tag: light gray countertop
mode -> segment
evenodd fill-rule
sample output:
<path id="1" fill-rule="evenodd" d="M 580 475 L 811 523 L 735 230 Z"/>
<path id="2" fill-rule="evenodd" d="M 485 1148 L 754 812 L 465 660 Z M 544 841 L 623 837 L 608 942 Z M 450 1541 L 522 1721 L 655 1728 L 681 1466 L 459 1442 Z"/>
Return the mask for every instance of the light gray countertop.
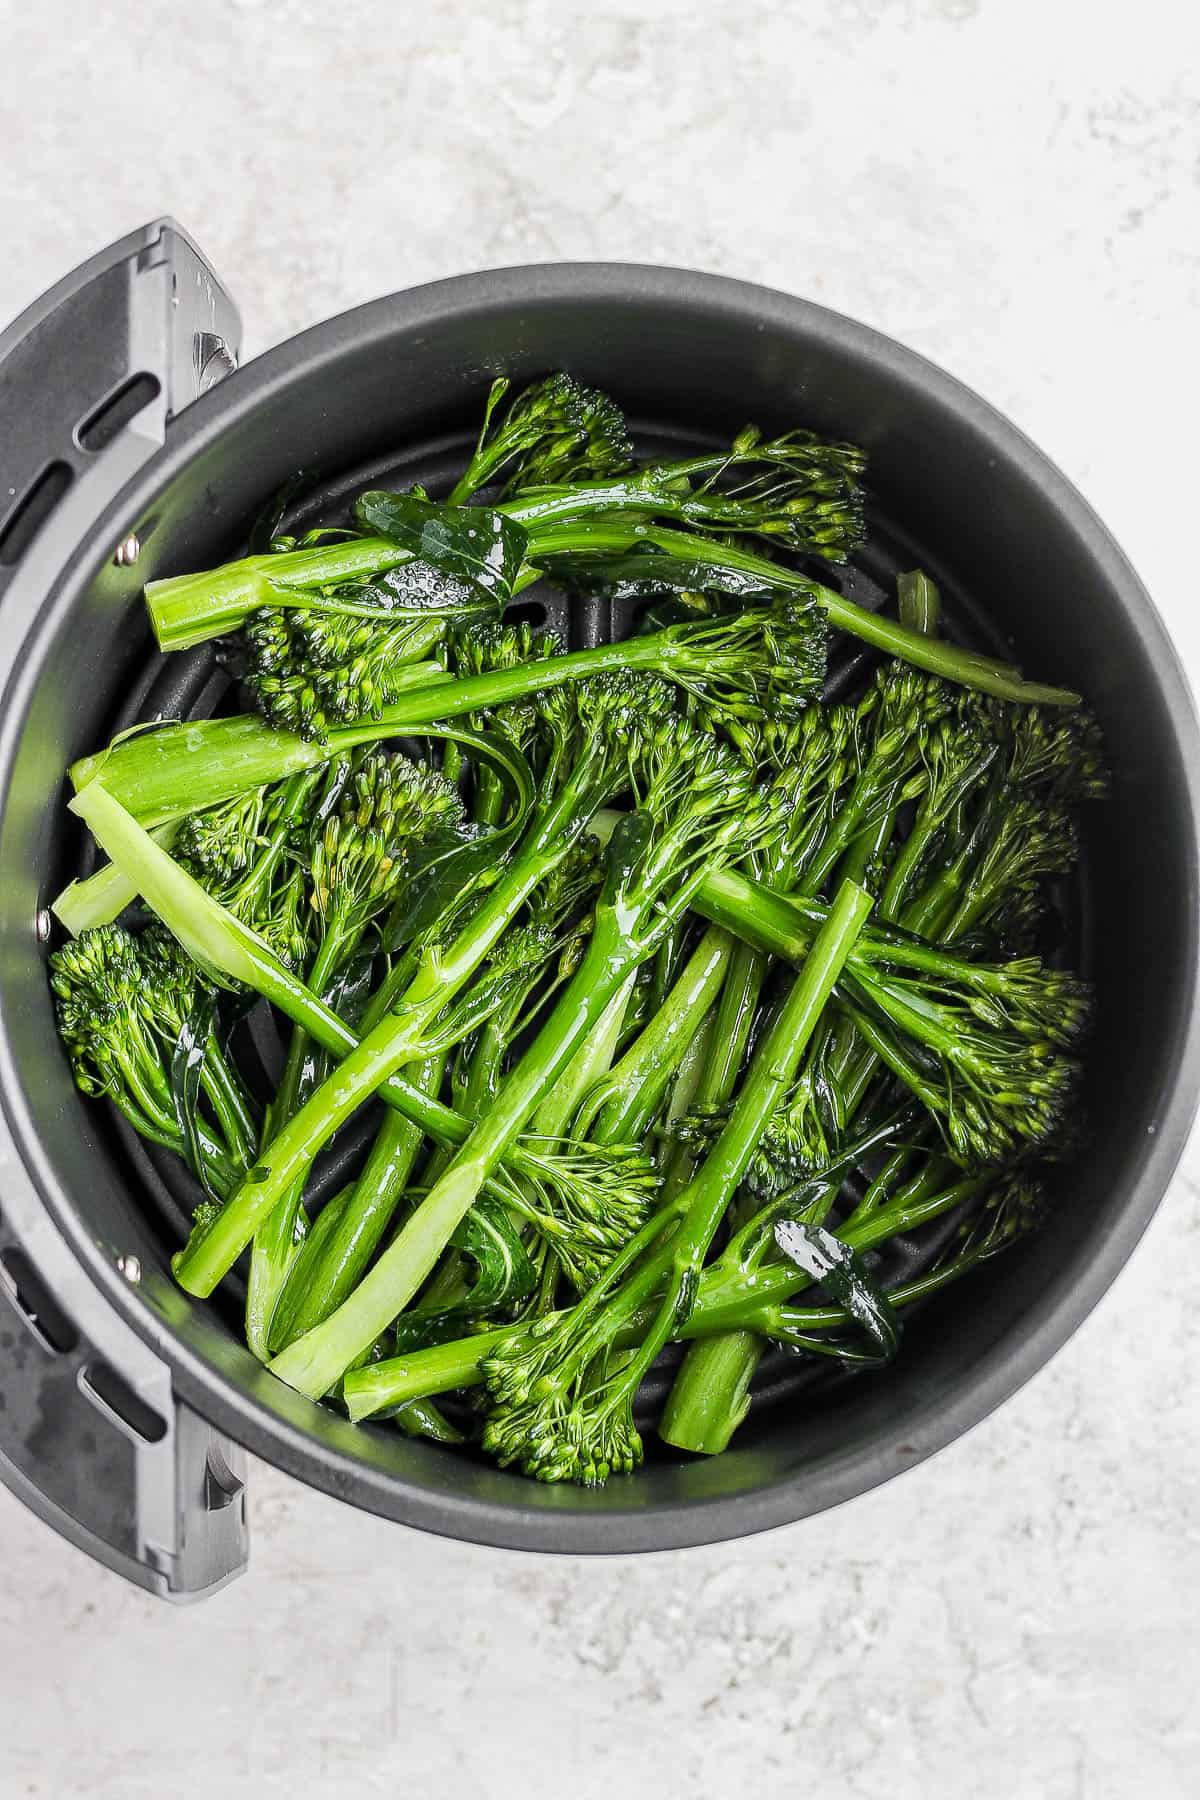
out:
<path id="1" fill-rule="evenodd" d="M 1068 0 L 826 0 L 734 7 L 705 0 L 343 5 L 0 0 L 0 215 L 9 220 L 0 273 L 0 322 L 96 247 L 165 210 L 192 230 L 243 305 L 250 352 L 373 294 L 477 266 L 556 258 L 624 258 L 697 266 L 765 281 L 861 317 L 941 362 L 1008 412 L 1077 481 L 1133 557 L 1194 671 L 1200 664 L 1195 572 L 1197 343 L 1200 338 L 1200 14 L 1171 0 L 1117 9 Z M 1200 1144 L 1194 1144 L 1155 1224 L 1115 1289 L 1051 1367 L 969 1438 L 886 1488 L 820 1519 L 739 1545 L 638 1561 L 553 1561 L 442 1543 L 350 1511 L 257 1464 L 252 1469 L 253 1564 L 249 1578 L 190 1612 L 161 1607 L 88 1563 L 0 1493 L 0 1794 L 68 1800 L 263 1800 L 382 1794 L 494 1800 L 561 1787 L 575 1800 L 722 1800 L 734 1793 L 988 1800 L 1179 1800 L 1196 1793 L 1200 1733 L 1197 1407 Z"/>

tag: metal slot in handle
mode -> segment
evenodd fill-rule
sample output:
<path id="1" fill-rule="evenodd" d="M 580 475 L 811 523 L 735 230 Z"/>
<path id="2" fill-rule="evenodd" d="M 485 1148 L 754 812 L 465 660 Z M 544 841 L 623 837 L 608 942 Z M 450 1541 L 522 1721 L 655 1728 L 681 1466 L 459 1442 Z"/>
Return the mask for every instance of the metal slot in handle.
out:
<path id="1" fill-rule="evenodd" d="M 174 1396 L 169 1366 L 96 1289 L 20 1163 L 6 1159 L 0 1178 L 0 1479 L 61 1534 L 138 1585 L 174 1600 L 205 1594 L 243 1570 L 247 1552 L 243 1452 Z M 91 541 L 107 506 L 164 441 L 171 418 L 236 367 L 241 335 L 238 312 L 195 244 L 172 220 L 145 226 L 82 265 L 0 334 L 0 599 L 10 620 L 39 605 L 74 548 Z M 126 528 L 113 559 L 126 567 L 138 561 L 138 541 Z M 135 1257 L 114 1258 L 126 1281 L 141 1279 Z"/>
<path id="2" fill-rule="evenodd" d="M 0 594 L 9 585 L 27 554 L 69 504 L 75 525 L 99 514 L 133 472 L 162 443 L 170 418 L 236 367 L 241 341 L 240 314 L 197 247 L 176 222 L 161 218 L 91 258 L 23 313 L 0 337 Z"/>
<path id="3" fill-rule="evenodd" d="M 0 1224 L 0 1479 L 59 1533 L 123 1576 L 166 1599 L 183 1600 L 208 1594 L 244 1569 L 247 1556 L 244 1452 L 173 1396 L 169 1370 L 120 1318 L 79 1288 L 87 1277 L 44 1213 L 31 1230 L 40 1250 L 37 1261 L 9 1223 Z"/>

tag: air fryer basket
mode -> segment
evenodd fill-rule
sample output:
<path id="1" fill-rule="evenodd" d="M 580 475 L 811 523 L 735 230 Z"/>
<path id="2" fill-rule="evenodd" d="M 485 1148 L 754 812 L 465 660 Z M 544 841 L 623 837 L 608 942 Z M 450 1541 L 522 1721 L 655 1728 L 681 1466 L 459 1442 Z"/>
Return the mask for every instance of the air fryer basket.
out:
<path id="1" fill-rule="evenodd" d="M 579 1551 L 649 1550 L 729 1537 L 812 1513 L 906 1468 L 976 1421 L 1047 1359 L 1111 1281 L 1162 1195 L 1191 1117 L 1195 1084 L 1196 727 L 1178 663 L 1134 574 L 1078 496 L 1014 429 L 947 377 L 864 328 L 787 297 L 703 276 L 620 266 L 545 267 L 466 277 L 384 300 L 311 331 L 236 374 L 237 317 L 189 240 L 166 221 L 111 249 L 0 338 L 0 580 L 6 690 L 0 722 L 0 1149 L 0 1281 L 18 1317 L 0 1317 L 0 1472 L 60 1528 L 144 1583 L 172 1595 L 203 1590 L 238 1569 L 246 1553 L 239 1444 L 352 1502 L 426 1528 L 501 1545 Z M 305 513 L 326 515 L 369 479 L 437 480 L 466 444 L 493 373 L 527 377 L 560 366 L 615 393 L 649 447 L 720 440 L 751 418 L 769 431 L 801 422 L 868 446 L 873 502 L 869 547 L 841 584 L 864 604 L 881 604 L 897 568 L 921 564 L 941 582 L 955 634 L 1085 690 L 1101 719 L 1115 776 L 1114 800 L 1091 818 L 1070 958 L 1096 980 L 1100 1010 L 1087 1073 L 1094 1140 L 1060 1177 L 1046 1230 L 911 1322 L 902 1358 L 886 1373 L 830 1383 L 782 1352 L 766 1361 L 754 1411 L 729 1454 L 710 1462 L 657 1453 L 638 1477 L 593 1494 L 543 1487 L 380 1427 L 354 1428 L 266 1376 L 238 1341 L 235 1316 L 190 1300 L 168 1278 L 189 1200 L 173 1171 L 75 1094 L 53 1029 L 38 908 L 77 867 L 82 845 L 62 806 L 61 769 L 131 718 L 212 710 L 224 680 L 207 649 L 165 662 L 152 653 L 139 592 L 145 580 L 234 554 L 264 500 L 300 467 L 312 476 Z M 535 593 L 578 646 L 624 632 L 631 620 L 599 603 L 573 610 Z"/>

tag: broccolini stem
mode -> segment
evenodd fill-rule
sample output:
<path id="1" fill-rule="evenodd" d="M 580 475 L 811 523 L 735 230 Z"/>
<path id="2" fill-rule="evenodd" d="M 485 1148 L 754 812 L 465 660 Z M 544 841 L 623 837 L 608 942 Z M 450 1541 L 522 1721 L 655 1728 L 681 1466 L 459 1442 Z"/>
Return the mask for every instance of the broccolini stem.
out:
<path id="1" fill-rule="evenodd" d="M 666 1105 L 659 1108 L 658 1127 L 668 1140 L 675 1126 L 693 1107 L 696 1091 L 707 1065 L 716 1022 L 717 1008 L 710 1008 L 700 1022 L 691 1040 L 683 1050 Z"/>
<path id="2" fill-rule="evenodd" d="M 499 1021 L 494 1015 L 483 1022 L 476 1035 L 464 1070 L 452 1073 L 451 1092 L 457 1114 L 466 1119 L 476 1118 L 493 1099 L 498 1087 L 506 1040 Z M 423 1181 L 427 1187 L 432 1185 L 449 1165 L 454 1153 L 455 1144 L 436 1141 L 423 1170 Z M 466 1044 L 459 1044 L 459 1052 L 465 1052 Z"/>
<path id="3" fill-rule="evenodd" d="M 359 1036 L 285 965 L 255 933 L 233 916 L 167 853 L 97 782 L 92 782 L 72 806 L 88 824 L 103 849 L 198 964 L 220 982 L 242 984 L 266 998 L 336 1058 L 344 1058 L 360 1044 Z M 396 1075 L 379 1088 L 379 1096 L 440 1144 L 462 1145 L 470 1134 L 470 1122 Z M 540 1164 L 518 1145 L 506 1159 L 514 1173 L 537 1177 Z M 160 1143 L 182 1155 L 183 1145 L 173 1116 L 163 1110 Z M 218 1190 L 227 1194 L 234 1183 L 226 1159 L 219 1159 L 222 1172 Z M 400 996 L 387 978 L 378 992 L 387 991 L 389 1006 Z M 156 1136 L 136 1118 L 130 1120 L 146 1136 Z"/>
<path id="4" fill-rule="evenodd" d="M 354 537 L 308 549 L 246 557 L 211 570 L 150 582 L 144 589 L 147 607 L 157 642 L 163 651 L 182 650 L 238 629 L 252 612 L 281 602 L 281 589 L 318 589 L 373 577 L 412 559 L 411 554 L 386 538 Z M 352 612 L 365 610 L 345 607 L 337 609 Z M 377 615 L 378 609 L 368 609 L 368 617 Z"/>
<path id="5" fill-rule="evenodd" d="M 736 940 L 723 930 L 712 926 L 705 932 L 670 991 L 665 1003 L 605 1078 L 585 1096 L 572 1133 L 605 1145 L 640 1140 L 658 1109 L 681 1058 L 720 991 Z"/>
<path id="6" fill-rule="evenodd" d="M 247 1286 L 245 1331 L 248 1347 L 264 1363 L 270 1356 L 270 1332 L 275 1309 L 304 1237 L 306 1224 L 302 1211 L 304 1177 L 296 1180 L 254 1234 Z M 293 1030 L 279 1084 L 264 1126 L 262 1144 L 264 1148 L 296 1111 L 305 1093 L 315 1085 L 314 1052 L 309 1034 L 298 1024 Z M 327 932 L 308 971 L 308 982 L 318 994 L 325 992 L 338 964 L 342 941 L 338 931 Z"/>
<path id="7" fill-rule="evenodd" d="M 201 1081 L 234 1165 L 246 1169 L 252 1163 L 256 1138 L 256 1126 L 240 1084 L 234 1076 L 215 1038 L 211 1036 L 201 1074 Z"/>
<path id="8" fill-rule="evenodd" d="M 857 1220 L 887 1201 L 895 1191 L 913 1155 L 912 1147 L 906 1144 L 891 1154 L 868 1185 L 861 1201 L 850 1219 Z"/>
<path id="9" fill-rule="evenodd" d="M 91 781 L 71 803 L 71 810 L 83 819 L 102 848 L 201 969 L 219 986 L 244 985 L 280 1007 L 294 1022 L 310 1030 L 313 1037 L 342 1054 L 358 1040 L 280 960 L 261 937 L 230 912 L 170 856 L 98 780 Z M 326 1041 L 333 1032 L 334 1047 Z"/>
<path id="10" fill-rule="evenodd" d="M 873 903 L 870 895 L 850 883 L 843 883 L 783 1004 L 756 1051 L 729 1118 L 686 1193 L 687 1209 L 681 1226 L 660 1255 L 673 1266 L 672 1288 L 695 1276 L 732 1195 L 747 1170 L 769 1118 L 781 1102 Z"/>
<path id="11" fill-rule="evenodd" d="M 906 1165 L 912 1162 L 912 1148 L 897 1152 L 867 1189 L 860 1204 L 839 1228 L 840 1232 L 858 1228 L 867 1217 L 884 1205 L 902 1210 L 921 1204 L 926 1199 L 945 1190 L 961 1173 L 948 1159 L 933 1153 L 926 1154 L 906 1182 L 900 1180 Z"/>
<path id="12" fill-rule="evenodd" d="M 503 812 L 504 788 L 494 771 L 486 765 L 480 764 L 475 769 L 475 792 L 473 818 L 477 825 L 488 827 L 497 825 Z"/>
<path id="13" fill-rule="evenodd" d="M 561 841 L 555 849 L 536 844 L 516 859 L 449 947 L 429 946 L 422 956 L 412 982 L 395 1007 L 345 1058 L 276 1134 L 262 1160 L 209 1227 L 186 1247 L 175 1263 L 176 1280 L 188 1291 L 205 1297 L 228 1270 L 261 1223 L 298 1178 L 302 1180 L 317 1152 L 390 1075 L 406 1063 L 422 1058 L 430 1050 L 429 1033 L 439 1013 L 459 994 L 477 968 L 510 926 L 530 894 L 566 851 Z"/>
<path id="14" fill-rule="evenodd" d="M 439 1444 L 455 1446 L 465 1443 L 464 1434 L 457 1428 L 430 1402 L 424 1401 L 397 1409 L 387 1415 L 406 1436 L 426 1438 Z"/>
<path id="15" fill-rule="evenodd" d="M 267 893 L 293 842 L 297 823 L 308 807 L 322 779 L 322 770 L 316 768 L 297 773 L 288 780 L 271 834 L 245 874 L 238 881 L 231 904 L 242 916 L 253 917 L 255 904 Z"/>
<path id="16" fill-rule="evenodd" d="M 806 953 L 812 935 L 803 916 L 792 901 L 733 869 L 725 868 L 706 876 L 695 896 L 695 910 L 711 922 L 724 927 L 755 948 L 795 962 Z"/>
<path id="17" fill-rule="evenodd" d="M 303 1107 L 284 1123 L 266 1152 L 270 1160 L 256 1166 L 208 1227 L 196 1233 L 174 1261 L 175 1277 L 185 1290 L 206 1298 L 278 1205 L 292 1194 L 296 1182 L 302 1183 L 316 1153 L 397 1066 L 422 1054 L 422 1031 L 434 1013 L 430 1008 L 401 1023 L 390 1019 L 351 1051 Z"/>
<path id="18" fill-rule="evenodd" d="M 918 936 L 940 940 L 957 904 L 963 882 L 962 869 L 955 863 L 937 873 L 918 896 L 904 909 L 904 926 Z"/>
<path id="19" fill-rule="evenodd" d="M 752 1327 L 762 1305 L 785 1300 L 811 1284 L 811 1278 L 779 1262 L 752 1269 L 731 1266 L 718 1259 L 706 1273 L 702 1285 L 705 1324 L 715 1329 L 723 1325 Z M 978 1194 L 989 1178 L 985 1174 L 963 1178 L 952 1186 L 911 1201 L 895 1201 L 875 1209 L 854 1227 L 838 1231 L 839 1239 L 855 1252 L 862 1252 L 940 1216 Z"/>
<path id="20" fill-rule="evenodd" d="M 890 922 L 898 921 L 904 913 L 911 883 L 940 827 L 941 821 L 935 816 L 922 817 L 919 813 L 907 838 L 892 862 L 880 899 L 880 917 Z"/>
<path id="21" fill-rule="evenodd" d="M 839 878 L 853 880 L 861 884 L 866 877 L 872 862 L 883 855 L 896 830 L 898 814 L 894 811 L 884 813 L 874 825 L 860 832 L 846 850 L 837 870 Z"/>
<path id="22" fill-rule="evenodd" d="M 621 1033 L 635 978 L 631 973 L 620 987 L 602 1016 L 596 1028 L 575 1053 L 560 1079 L 543 1101 L 534 1116 L 533 1131 L 550 1139 L 563 1137 L 583 1095 L 605 1076 L 610 1067 Z"/>
<path id="23" fill-rule="evenodd" d="M 922 571 L 914 570 L 897 575 L 897 599 L 900 621 L 907 628 L 928 637 L 937 637 L 941 611 L 940 593 L 934 582 Z"/>
<path id="24" fill-rule="evenodd" d="M 690 1102 L 694 1108 L 719 1108 L 731 1099 L 743 1064 L 766 972 L 767 958 L 739 940 L 734 945 L 704 1061 Z M 687 1186 L 698 1158 L 691 1145 L 681 1140 L 675 1143 L 667 1162 L 663 1194 L 667 1199 Z"/>
<path id="25" fill-rule="evenodd" d="M 324 745 L 269 726 L 254 713 L 207 719 L 185 724 L 170 724 L 123 739 L 106 749 L 78 760 L 68 772 L 78 793 L 96 778 L 145 826 L 169 823 L 285 777 L 323 765 L 339 754 L 395 735 L 403 729 L 417 695 L 436 686 L 454 686 L 454 679 L 437 664 L 422 664 L 403 671 L 403 695 L 374 718 L 331 732 Z"/>
<path id="26" fill-rule="evenodd" d="M 174 1131 L 176 1124 L 171 1094 L 159 1064 L 149 1053 L 126 1054 L 119 1050 L 115 1052 L 131 1096 L 147 1118 L 165 1132 Z"/>
<path id="27" fill-rule="evenodd" d="M 726 1273 L 718 1262 L 703 1273 L 692 1312 L 675 1333 L 682 1341 L 703 1341 L 715 1332 L 746 1331 L 758 1339 L 775 1336 L 787 1342 L 795 1333 L 809 1333 L 844 1326 L 848 1317 L 840 1308 L 827 1306 L 803 1310 L 789 1304 L 790 1297 L 813 1284 L 795 1265 L 771 1264 L 769 1282 L 759 1273 L 756 1293 L 734 1295 L 722 1284 Z M 454 1340 L 357 1369 L 346 1378 L 344 1394 L 351 1419 L 359 1421 L 392 1406 L 477 1385 L 481 1363 L 525 1331 L 525 1326 L 503 1326 L 471 1337 Z M 863 1225 L 838 1234 L 845 1243 L 860 1252 L 941 1215 L 973 1198 L 987 1182 L 983 1177 L 958 1183 L 917 1207 L 879 1209 L 883 1222 L 874 1233 Z M 903 1304 L 923 1297 L 954 1277 L 936 1270 L 888 1292 L 893 1304 Z M 613 1340 L 618 1351 L 637 1344 L 653 1317 L 653 1308 L 646 1305 L 628 1319 Z M 980 1259 L 968 1252 L 944 1267 L 962 1273 Z M 550 1322 L 567 1316 L 561 1313 L 546 1316 Z"/>
<path id="28" fill-rule="evenodd" d="M 471 1133 L 456 1158 L 381 1257 L 339 1309 L 269 1365 L 280 1378 L 313 1398 L 320 1398 L 339 1380 L 357 1356 L 380 1336 L 428 1278 L 449 1239 L 529 1117 L 603 1013 L 632 968 L 649 952 L 640 941 L 626 937 L 609 909 L 601 909 L 584 958 L 551 1015 L 506 1082 L 495 1103 Z"/>
<path id="29" fill-rule="evenodd" d="M 370 1364 L 347 1374 L 342 1387 L 350 1418 L 356 1422 L 400 1404 L 479 1385 L 481 1364 L 491 1353 L 513 1341 L 514 1327 L 502 1326 Z M 565 1313 L 548 1313 L 539 1316 L 552 1321 L 565 1317 Z"/>
<path id="30" fill-rule="evenodd" d="M 362 1277 L 403 1195 L 425 1135 L 420 1127 L 390 1109 L 378 1132 L 367 1161 L 321 1251 L 298 1264 L 284 1290 L 271 1339 L 273 1351 L 281 1351 L 336 1310 Z M 426 1059 L 415 1073 L 414 1086 L 420 1092 L 434 1097 L 440 1085 L 445 1058 L 437 1056 Z"/>
<path id="31" fill-rule="evenodd" d="M 947 680 L 1004 699 L 1031 704 L 1079 706 L 1081 697 L 1071 690 L 1024 681 L 1013 666 L 961 648 L 858 606 L 820 583 L 754 553 L 729 544 L 666 528 L 582 520 L 532 535 L 527 552 L 531 561 L 599 552 L 625 552 L 633 548 L 651 547 L 688 563 L 757 580 L 761 592 L 793 591 L 819 603 L 833 626 L 889 655 Z"/>
<path id="32" fill-rule="evenodd" d="M 611 1343 L 615 1329 L 658 1293 L 650 1323 L 631 1362 L 618 1378 L 632 1393 L 670 1335 L 676 1334 L 692 1310 L 703 1260 L 732 1195 L 749 1164 L 766 1123 L 788 1087 L 872 903 L 870 896 L 847 882 L 841 889 L 803 967 L 754 1057 L 727 1123 L 693 1182 L 628 1245 L 576 1310 L 581 1320 L 592 1316 L 578 1351 L 581 1363 Z M 334 1357 L 310 1372 L 302 1391 L 318 1397 L 346 1370 L 354 1340 L 373 1341 L 396 1311 L 394 1288 L 339 1349 L 346 1360 L 331 1374 Z M 652 1243 L 672 1215 L 679 1218 L 678 1226 L 619 1288 L 614 1285 L 646 1241 Z M 347 1402 L 354 1418 L 361 1394 L 357 1374 L 346 1383 Z M 347 1304 L 352 1307 L 387 1261 L 387 1255 Z"/>
<path id="33" fill-rule="evenodd" d="M 699 1338 L 692 1343 L 670 1390 L 658 1428 L 658 1435 L 665 1442 L 695 1454 L 714 1455 L 724 1451 L 751 1408 L 750 1386 L 766 1343 L 761 1334 L 738 1328 Z"/>
<path id="34" fill-rule="evenodd" d="M 114 921 L 137 896 L 137 890 L 117 866 L 109 861 L 87 878 L 73 880 L 51 903 L 51 910 L 71 937 L 77 937 L 85 931 Z M 177 819 L 155 828 L 152 836 L 165 849 L 170 850 L 178 833 L 182 820 Z"/>
<path id="35" fill-rule="evenodd" d="M 291 1315 L 290 1295 L 295 1298 L 307 1284 L 308 1272 L 314 1263 L 323 1260 L 329 1241 L 335 1232 L 354 1193 L 354 1183 L 349 1183 L 324 1204 L 307 1230 L 293 1260 L 270 1322 L 269 1337 L 269 1350 L 273 1352 L 288 1334 Z"/>
<path id="36" fill-rule="evenodd" d="M 823 1332 L 836 1332 L 854 1323 L 843 1308 L 829 1305 L 805 1308 L 777 1304 L 762 1308 L 762 1328 L 764 1335 L 780 1343 L 800 1345 L 804 1339 Z M 969 1247 L 960 1254 L 910 1281 L 886 1288 L 887 1299 L 894 1309 L 909 1306 L 939 1291 L 975 1267 L 990 1251 Z"/>
<path id="37" fill-rule="evenodd" d="M 828 916 L 828 902 L 795 894 L 787 897 L 732 869 L 723 868 L 706 873 L 696 892 L 693 909 L 713 923 L 722 925 L 745 942 L 794 963 L 806 954 L 815 932 Z M 895 971 L 911 970 L 952 979 L 970 965 L 976 982 L 985 988 L 1003 986 L 1004 974 L 986 964 L 968 965 L 952 951 L 916 937 L 908 928 L 873 921 L 863 932 L 850 959 L 849 970 L 874 984 L 885 979 L 879 965 Z"/>
<path id="38" fill-rule="evenodd" d="M 343 751 L 518 700 L 528 695 L 614 671 L 649 671 L 669 680 L 693 681 L 699 653 L 680 627 L 658 633 L 456 679 L 428 663 L 404 671 L 406 693 L 369 719 L 330 731 L 323 744 L 273 727 L 251 714 L 158 728 L 123 740 L 72 765 L 70 775 L 78 792 L 96 777 L 145 826 L 154 826 L 208 807 L 295 772 L 320 765 Z"/>
<path id="39" fill-rule="evenodd" d="M 702 1449 L 719 1436 L 715 1422 L 718 1417 L 727 1423 L 726 1444 L 749 1408 L 749 1387 L 762 1350 L 762 1338 L 750 1331 L 732 1331 L 713 1335 L 692 1344 L 671 1387 L 659 1431 L 664 1436 L 664 1424 L 682 1433 L 665 1439 L 683 1448 Z M 767 968 L 765 955 L 738 941 L 728 973 L 705 1066 L 693 1098 L 696 1107 L 720 1107 L 731 1099 L 747 1048 Z M 691 1144 L 677 1142 L 667 1167 L 663 1196 L 669 1197 L 684 1188 L 695 1167 L 696 1155 Z M 689 1424 L 696 1391 L 707 1398 L 699 1431 Z"/>
<path id="40" fill-rule="evenodd" d="M 180 1131 L 172 1123 L 169 1127 L 157 1117 L 152 1118 L 133 1106 L 126 1095 L 118 1092 L 107 1095 L 125 1120 L 138 1135 L 179 1157 L 185 1163 L 189 1163 L 189 1147 Z M 212 1192 L 222 1198 L 232 1191 L 242 1177 L 242 1170 L 231 1163 L 226 1150 L 200 1125 L 197 1134 L 197 1146 L 203 1161 L 203 1170 L 193 1171 L 205 1177 Z"/>
<path id="41" fill-rule="evenodd" d="M 261 1362 L 268 1362 L 270 1354 L 270 1329 L 276 1306 L 306 1235 L 307 1218 L 302 1209 L 303 1179 L 297 1181 L 255 1233 L 251 1254 L 244 1319 L 244 1330 L 247 1346 Z"/>
<path id="42" fill-rule="evenodd" d="M 809 1342 L 817 1334 L 842 1330 L 854 1323 L 845 1309 L 835 1305 L 800 1307 L 783 1302 L 771 1302 L 758 1308 L 758 1322 L 761 1336 L 781 1343 L 816 1348 Z M 939 1291 L 971 1270 L 998 1248 L 984 1241 L 978 1244 L 968 1244 L 961 1252 L 911 1280 L 895 1284 L 884 1290 L 892 1308 L 902 1308 L 918 1302 Z M 697 1341 L 696 1349 L 716 1340 L 702 1338 Z M 1012 1235 L 1019 1236 L 1019 1228 Z"/>

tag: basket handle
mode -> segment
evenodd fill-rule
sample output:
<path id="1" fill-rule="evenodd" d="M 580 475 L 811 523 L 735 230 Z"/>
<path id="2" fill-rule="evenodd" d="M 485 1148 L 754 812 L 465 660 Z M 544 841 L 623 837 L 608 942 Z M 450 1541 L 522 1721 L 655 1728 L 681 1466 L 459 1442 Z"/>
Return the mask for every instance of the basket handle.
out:
<path id="1" fill-rule="evenodd" d="M 244 1452 L 174 1395 L 170 1368 L 112 1307 L 101 1304 L 88 1276 L 26 1178 L 14 1168 L 5 1183 L 5 1217 L 0 1223 L 0 1480 L 63 1537 L 132 1582 L 167 1599 L 184 1600 L 205 1595 L 242 1572 L 247 1559 Z M 124 1280 L 141 1281 L 137 1259 L 127 1255 L 117 1265 Z"/>
<path id="2" fill-rule="evenodd" d="M 0 1224 L 0 1480 L 62 1535 L 138 1585 L 174 1600 L 203 1595 L 241 1572 L 247 1557 L 243 1452 L 175 1395 L 169 1365 L 98 1290 L 19 1159 L 5 1157 Z M 130 478 L 162 446 L 171 418 L 236 366 L 241 336 L 239 313 L 195 244 L 172 219 L 160 219 L 131 234 L 76 269 L 0 334 L 0 597 L 12 617 L 40 605 L 73 546 L 82 543 Z M 112 547 L 118 564 L 136 563 L 139 546 L 130 538 Z M 143 1280 L 135 1257 L 115 1262 L 121 1280 Z"/>
<path id="3" fill-rule="evenodd" d="M 0 437 L 0 597 L 61 511 L 97 518 L 129 478 L 162 444 L 170 418 L 236 367 L 242 337 L 239 312 L 195 244 L 173 219 L 156 220 L 102 251 L 73 271 L 0 333 L 0 392 L 3 396 L 4 430 Z"/>

